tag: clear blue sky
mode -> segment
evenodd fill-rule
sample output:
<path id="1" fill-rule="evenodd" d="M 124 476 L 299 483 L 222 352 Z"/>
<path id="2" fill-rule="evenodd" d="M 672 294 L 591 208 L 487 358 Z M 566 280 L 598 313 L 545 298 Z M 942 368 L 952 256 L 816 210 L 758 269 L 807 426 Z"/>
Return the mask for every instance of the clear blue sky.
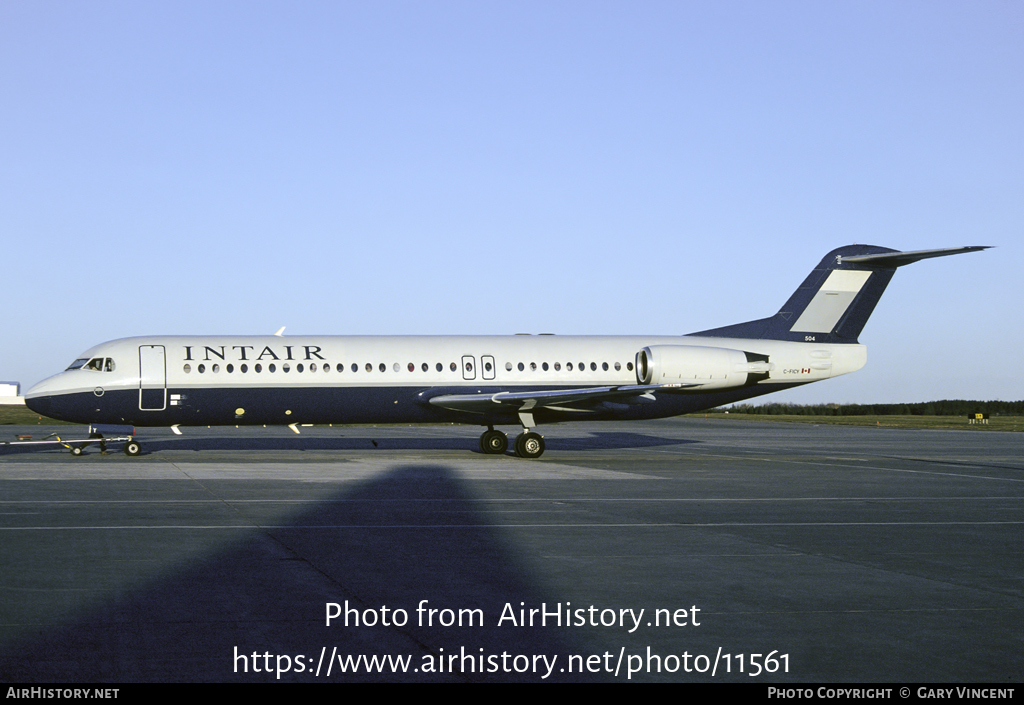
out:
<path id="1" fill-rule="evenodd" d="M 860 373 L 773 397 L 802 403 L 1024 398 L 1020 302 L 1024 203 L 1024 5 L 1014 0 L 969 2 L 525 2 L 231 2 L 0 1 L 0 219 L 4 258 L 0 378 L 30 386 L 102 340 L 145 334 L 272 333 L 285 324 L 288 334 L 685 333 L 773 314 L 827 250 L 856 241 L 907 250 L 980 244 L 998 249 L 912 265 L 899 271 L 861 338 L 870 360 Z"/>

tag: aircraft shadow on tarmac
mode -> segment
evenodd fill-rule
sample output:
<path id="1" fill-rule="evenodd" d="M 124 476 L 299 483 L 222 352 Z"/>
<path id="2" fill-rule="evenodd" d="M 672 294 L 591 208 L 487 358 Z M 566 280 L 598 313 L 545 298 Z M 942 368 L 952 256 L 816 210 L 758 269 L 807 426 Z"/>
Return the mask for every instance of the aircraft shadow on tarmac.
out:
<path id="1" fill-rule="evenodd" d="M 186 435 L 174 438 L 146 439 L 144 429 L 137 436 L 142 444 L 143 455 L 173 450 L 204 451 L 263 451 L 400 450 L 440 450 L 469 451 L 483 456 L 476 438 L 458 437 L 389 437 L 386 432 L 354 435 L 350 432 L 343 436 L 296 436 L 292 437 L 270 436 L 250 436 L 242 437 L 218 436 L 190 437 Z M 596 432 L 576 437 L 549 437 L 545 439 L 548 451 L 570 451 L 574 452 L 655 447 L 700 442 L 692 440 L 673 439 L 635 433 L 610 431 L 612 432 Z"/>
<path id="2" fill-rule="evenodd" d="M 589 653 L 559 628 L 522 628 L 498 623 L 507 603 L 517 610 L 558 602 L 546 595 L 526 563 L 451 469 L 433 465 L 399 467 L 346 491 L 303 504 L 301 510 L 288 515 L 246 517 L 242 528 L 196 530 L 190 526 L 160 527 L 127 535 L 89 530 L 87 540 L 95 545 L 113 541 L 123 545 L 119 557 L 78 564 L 82 573 L 127 570 L 155 557 L 151 581 L 138 581 L 139 588 L 108 587 L 101 597 L 60 623 L 39 626 L 0 645 L 0 679 L 8 682 L 277 681 L 262 655 L 269 653 L 271 670 L 278 666 L 277 655 L 289 655 L 291 671 L 281 674 L 280 681 L 541 681 L 538 672 L 489 672 L 488 656 L 501 654 L 516 655 L 559 654 L 559 666 L 565 666 L 568 653 Z M 335 659 L 331 678 L 313 676 L 323 646 L 343 657 L 363 655 L 411 656 L 408 673 L 340 673 Z M 379 623 L 382 606 L 408 612 L 406 626 L 345 626 L 342 617 L 325 626 L 326 603 L 347 604 L 365 616 L 368 610 Z M 58 600 L 65 582 L 86 586 L 88 575 L 65 575 L 58 556 L 39 556 L 53 589 L 31 591 L 18 599 L 35 600 L 34 611 L 47 608 L 37 601 Z M 418 626 L 416 609 L 423 599 L 433 609 L 482 610 L 483 626 L 440 626 L 440 611 L 431 626 Z M 426 660 L 463 653 L 476 657 L 474 670 L 462 672 L 425 673 Z M 160 543 L 183 541 L 186 560 L 161 557 Z M 182 524 L 232 524 L 231 518 L 189 515 L 177 521 Z M 546 680 L 582 680 L 584 676 L 555 671 Z M 233 505 L 239 513 L 254 511 L 244 504 Z M 302 672 L 298 673 L 297 655 L 303 655 Z"/>

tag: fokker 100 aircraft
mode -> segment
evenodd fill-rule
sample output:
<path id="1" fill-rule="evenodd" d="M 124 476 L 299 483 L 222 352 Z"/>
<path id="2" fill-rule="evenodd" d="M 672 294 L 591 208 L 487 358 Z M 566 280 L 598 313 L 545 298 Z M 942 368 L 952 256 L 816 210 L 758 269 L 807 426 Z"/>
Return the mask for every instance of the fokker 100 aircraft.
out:
<path id="1" fill-rule="evenodd" d="M 711 408 L 860 370 L 866 361 L 866 350 L 857 338 L 897 268 L 919 260 L 987 249 L 981 246 L 906 252 L 876 246 L 852 245 L 830 251 L 774 316 L 682 336 L 558 336 L 554 335 L 358 337 L 338 336 L 163 336 L 127 338 L 104 343 L 82 353 L 68 369 L 37 384 L 25 394 L 28 408 L 57 419 L 103 426 L 178 426 L 302 424 L 456 422 L 487 427 L 479 442 L 483 453 L 504 454 L 509 438 L 494 426 L 522 425 L 513 447 L 521 458 L 538 458 L 545 450 L 544 438 L 533 430 L 539 424 L 585 420 L 631 420 L 669 417 Z M 139 443 L 130 443 L 125 452 L 139 453 Z"/>

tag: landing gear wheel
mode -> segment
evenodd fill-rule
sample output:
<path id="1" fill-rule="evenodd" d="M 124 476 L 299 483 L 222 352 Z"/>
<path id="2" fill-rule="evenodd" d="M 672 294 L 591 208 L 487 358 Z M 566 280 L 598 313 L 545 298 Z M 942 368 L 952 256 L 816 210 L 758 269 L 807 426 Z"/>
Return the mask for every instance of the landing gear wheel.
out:
<path id="1" fill-rule="evenodd" d="M 73 457 L 80 457 L 83 453 L 83 448 L 78 446 L 74 446 L 69 449 Z"/>
<path id="2" fill-rule="evenodd" d="M 481 451 L 486 454 L 503 454 L 507 451 L 509 442 L 506 434 L 500 431 L 494 430 L 488 430 L 481 435 L 479 443 Z"/>
<path id="3" fill-rule="evenodd" d="M 538 434 L 531 432 L 525 432 L 516 437 L 515 443 L 515 451 L 518 456 L 524 458 L 538 458 L 543 454 L 545 447 L 543 438 Z"/>
<path id="4" fill-rule="evenodd" d="M 136 441 L 132 440 L 125 443 L 124 448 L 124 452 L 126 456 L 133 457 L 138 456 L 141 452 L 141 445 Z"/>

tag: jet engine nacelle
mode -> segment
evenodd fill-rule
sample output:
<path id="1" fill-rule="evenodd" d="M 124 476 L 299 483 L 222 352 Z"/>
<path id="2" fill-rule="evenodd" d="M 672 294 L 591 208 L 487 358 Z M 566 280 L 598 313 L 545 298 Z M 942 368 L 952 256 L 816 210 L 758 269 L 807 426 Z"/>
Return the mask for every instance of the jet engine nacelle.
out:
<path id="1" fill-rule="evenodd" d="M 749 353 L 739 350 L 726 348 L 691 346 L 657 345 L 644 348 L 637 353 L 636 360 L 637 381 L 641 384 L 686 384 L 689 388 L 702 390 L 741 387 L 766 378 L 773 365 L 768 362 L 767 356 Z"/>

